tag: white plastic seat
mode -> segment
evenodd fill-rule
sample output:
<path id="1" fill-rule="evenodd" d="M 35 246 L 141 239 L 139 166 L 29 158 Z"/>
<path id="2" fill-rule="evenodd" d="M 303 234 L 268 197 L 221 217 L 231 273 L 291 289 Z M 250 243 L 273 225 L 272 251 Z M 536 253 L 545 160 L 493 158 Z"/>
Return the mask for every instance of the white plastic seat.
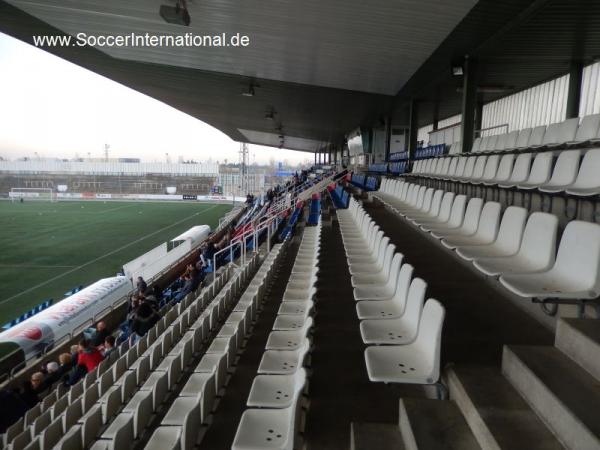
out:
<path id="1" fill-rule="evenodd" d="M 378 344 L 401 345 L 408 344 L 416 339 L 419 324 L 424 302 L 427 284 L 419 278 L 415 278 L 411 284 L 407 297 L 405 307 L 402 315 L 397 318 L 382 318 L 362 320 L 360 324 L 360 330 L 363 342 L 366 344 Z"/>
<path id="2" fill-rule="evenodd" d="M 93 442 L 99 434 L 103 423 L 102 416 L 102 409 L 100 405 L 96 405 L 85 415 L 78 422 L 81 427 L 81 436 L 83 448 L 88 448 L 91 442 Z"/>
<path id="3" fill-rule="evenodd" d="M 535 189 L 547 183 L 551 176 L 552 168 L 552 163 L 553 157 L 551 152 L 543 152 L 535 155 L 527 180 L 517 184 L 518 189 Z"/>
<path id="4" fill-rule="evenodd" d="M 488 156 L 486 155 L 478 156 L 474 167 L 473 172 L 470 177 L 461 179 L 460 182 L 471 183 L 475 183 L 482 179 L 487 164 Z"/>
<path id="5" fill-rule="evenodd" d="M 295 414 L 296 410 L 295 403 L 290 408 L 276 409 L 249 409 L 244 412 L 241 418 L 232 446 L 232 450 L 259 450 L 268 449 L 293 450 L 294 446 Z"/>
<path id="6" fill-rule="evenodd" d="M 468 182 L 472 178 L 476 163 L 477 160 L 481 161 L 485 161 L 485 156 L 483 156 L 483 159 L 479 160 L 480 157 L 471 156 L 467 158 L 464 169 L 461 175 L 455 178 L 456 181 L 463 182 Z"/>
<path id="7" fill-rule="evenodd" d="M 433 217 L 415 217 L 414 222 L 417 226 L 431 224 L 439 224 L 444 223 L 448 221 L 451 213 L 455 195 L 453 192 L 445 192 L 442 197 L 439 210 L 437 214 Z"/>
<path id="8" fill-rule="evenodd" d="M 308 317 L 301 328 L 293 331 L 273 331 L 269 334 L 265 349 L 268 350 L 295 350 L 301 347 L 308 335 L 309 331 L 313 324 L 312 318 Z"/>
<path id="9" fill-rule="evenodd" d="M 413 266 L 409 264 L 403 264 L 400 270 L 396 289 L 393 297 L 388 300 L 370 300 L 357 302 L 356 307 L 358 318 L 362 320 L 367 319 L 389 318 L 400 317 L 404 312 L 406 300 L 411 283 L 413 271 Z"/>
<path id="10" fill-rule="evenodd" d="M 518 252 L 512 255 L 506 256 L 476 258 L 473 262 L 476 268 L 487 275 L 495 276 L 500 274 L 517 273 L 529 273 L 547 270 L 554 263 L 555 245 L 558 227 L 558 218 L 551 214 L 539 212 L 533 212 L 526 223 L 521 242 Z"/>
<path id="11" fill-rule="evenodd" d="M 209 416 L 213 409 L 216 395 L 215 374 L 213 373 L 193 373 L 189 378 L 179 395 L 181 397 L 199 397 L 201 408 L 200 410 L 202 423 L 206 423 Z"/>
<path id="12" fill-rule="evenodd" d="M 96 442 L 102 444 L 105 440 L 107 445 L 105 448 L 112 450 L 117 450 L 129 448 L 132 446 L 134 439 L 133 418 L 133 414 L 126 413 L 119 414 L 102 435 L 102 440 Z M 96 446 L 94 445 L 92 449 Z"/>
<path id="13" fill-rule="evenodd" d="M 531 132 L 527 145 L 528 148 L 538 148 L 543 146 L 543 142 L 544 138 L 547 128 L 545 125 L 539 125 L 541 126 L 534 127 Z"/>
<path id="14" fill-rule="evenodd" d="M 402 264 L 403 256 L 401 253 L 396 253 L 391 264 L 388 277 L 385 281 L 385 283 L 361 285 L 353 289 L 353 294 L 356 301 L 373 299 L 378 300 L 390 299 L 393 297 L 396 287 L 400 269 Z"/>
<path id="15" fill-rule="evenodd" d="M 282 331 L 292 331 L 297 330 L 303 328 L 306 321 L 308 317 L 308 310 L 303 314 L 289 315 L 277 316 L 274 322 L 272 329 Z"/>
<path id="16" fill-rule="evenodd" d="M 411 222 L 416 223 L 421 220 L 431 220 L 435 218 L 439 214 L 442 203 L 444 192 L 443 190 L 436 190 L 433 194 L 430 206 L 428 210 L 406 216 Z"/>
<path id="17" fill-rule="evenodd" d="M 390 244 L 390 238 L 386 237 L 381 241 L 379 255 L 376 261 L 369 262 L 360 258 L 348 259 L 348 263 L 349 271 L 351 275 L 359 274 L 376 273 L 382 270 L 387 264 L 391 264 L 391 261 L 395 252 L 396 245 Z"/>
<path id="18" fill-rule="evenodd" d="M 513 130 L 506 135 L 506 138 L 504 144 L 504 148 L 499 150 L 511 151 L 515 148 L 519 133 L 519 130 Z"/>
<path id="19" fill-rule="evenodd" d="M 473 197 L 468 202 L 466 209 L 461 201 L 456 209 L 453 204 L 453 210 L 450 218 L 447 223 L 436 226 L 432 226 L 427 230 L 435 237 L 439 239 L 453 235 L 471 235 L 476 232 L 483 205 L 483 199 L 477 197 Z M 457 196 L 455 202 L 462 200 L 461 196 Z"/>
<path id="20" fill-rule="evenodd" d="M 181 437 L 182 431 L 180 427 L 164 426 L 160 426 L 155 429 L 149 441 L 145 447 L 145 450 L 181 450 Z"/>
<path id="21" fill-rule="evenodd" d="M 575 181 L 571 186 L 567 188 L 567 193 L 572 195 L 583 196 L 590 196 L 600 194 L 600 149 L 596 148 L 590 150 L 585 153 Z"/>
<path id="22" fill-rule="evenodd" d="M 282 351 L 274 350 L 268 350 L 264 352 L 257 372 L 260 374 L 291 374 L 297 371 L 302 365 L 305 357 L 309 349 L 309 340 L 305 339 L 302 344 L 301 347 L 296 350 L 286 350 Z"/>
<path id="23" fill-rule="evenodd" d="M 312 300 L 307 300 L 305 301 L 296 301 L 282 302 L 277 313 L 279 315 L 303 315 L 310 314 L 310 312 L 313 308 L 314 305 Z"/>
<path id="24" fill-rule="evenodd" d="M 151 391 L 153 400 L 153 410 L 156 411 L 167 395 L 169 389 L 168 380 L 168 376 L 167 372 L 152 372 L 149 376 L 144 384 L 140 389 L 140 391 Z"/>
<path id="25" fill-rule="evenodd" d="M 462 245 L 487 245 L 493 243 L 497 235 L 500 221 L 501 207 L 500 203 L 494 202 L 486 202 L 482 208 L 477 227 L 476 232 L 470 235 L 452 235 L 442 240 L 442 244 L 448 248 L 455 248 Z"/>
<path id="26" fill-rule="evenodd" d="M 569 150 L 560 152 L 553 171 L 552 176 L 548 182 L 538 187 L 538 189 L 543 192 L 548 192 L 552 193 L 565 191 L 572 186 L 576 179 L 579 166 L 581 152 L 578 150 Z"/>
<path id="27" fill-rule="evenodd" d="M 365 358 L 369 379 L 374 382 L 424 384 L 432 384 L 438 381 L 440 373 L 440 363 L 441 335 L 445 313 L 444 307 L 437 301 L 429 298 L 423 309 L 416 339 L 412 343 L 405 345 L 383 346 L 370 346 L 365 351 Z"/>
<path id="28" fill-rule="evenodd" d="M 81 425 L 75 425 L 67 430 L 53 449 L 57 450 L 79 450 L 83 448 L 82 446 Z"/>
<path id="29" fill-rule="evenodd" d="M 289 375 L 257 375 L 254 379 L 248 396 L 247 407 L 270 408 L 285 408 L 290 407 L 293 403 L 295 396 L 299 396 L 305 385 L 306 381 L 306 372 L 304 368 L 301 368 L 293 374 Z"/>
<path id="30" fill-rule="evenodd" d="M 521 129 L 518 134 L 515 144 L 515 149 L 522 149 L 527 147 L 529 142 L 532 131 L 532 128 L 524 128 L 526 129 Z"/>
<path id="31" fill-rule="evenodd" d="M 600 225 L 593 223 L 581 221 L 570 221 L 566 227 L 563 233 L 554 265 L 549 270 L 532 274 L 524 274 L 502 275 L 499 280 L 508 290 L 522 297 L 584 299 L 596 298 L 600 293 Z"/>
<path id="32" fill-rule="evenodd" d="M 388 263 L 379 272 L 363 274 L 358 273 L 351 276 L 351 283 L 354 288 L 366 289 L 379 284 L 385 284 L 390 277 L 392 270 L 397 270 L 400 266 L 397 260 L 402 259 L 402 255 L 400 253 L 396 253 Z"/>
<path id="33" fill-rule="evenodd" d="M 492 178 L 488 178 L 485 173 L 483 183 L 483 184 L 488 185 L 493 185 L 507 182 L 510 178 L 512 174 L 513 168 L 513 164 L 515 160 L 515 154 L 504 154 L 499 160 L 497 168 Z"/>
<path id="34" fill-rule="evenodd" d="M 509 206 L 505 211 L 502 217 L 496 239 L 492 242 L 488 244 L 475 245 L 473 244 L 457 246 L 456 251 L 458 255 L 467 260 L 472 260 L 477 258 L 507 256 L 513 255 L 517 253 L 519 249 L 528 214 L 527 210 L 521 207 Z"/>
<path id="35" fill-rule="evenodd" d="M 149 391 L 138 391 L 125 406 L 122 411 L 124 413 L 128 413 L 132 414 L 133 420 L 133 428 L 134 438 L 139 438 L 142 432 L 149 422 L 153 411 L 153 404 L 152 393 Z"/>
<path id="36" fill-rule="evenodd" d="M 218 392 L 221 387 L 225 385 L 227 373 L 227 357 L 223 354 L 205 354 L 194 370 L 195 373 L 205 373 L 214 374 L 215 386 L 215 392 Z"/>
<path id="37" fill-rule="evenodd" d="M 60 440 L 63 434 L 63 426 L 61 417 L 51 422 L 45 429 L 41 431 L 40 436 L 40 442 L 42 450 L 48 450 L 54 447 Z"/>
<path id="38" fill-rule="evenodd" d="M 200 399 L 196 397 L 177 397 L 174 401 L 162 421 L 160 426 L 173 426 L 180 427 L 181 431 L 181 450 L 191 450 L 196 445 L 196 441 L 201 424 L 200 403 Z"/>
<path id="39" fill-rule="evenodd" d="M 499 187 L 508 188 L 516 186 L 527 181 L 528 177 L 529 179 L 531 163 L 533 159 L 533 153 L 523 153 L 518 155 L 517 155 L 509 177 L 507 180 L 501 181 L 499 179 L 498 183 Z"/>
<path id="40" fill-rule="evenodd" d="M 436 219 L 431 221 L 424 221 L 419 223 L 420 228 L 425 231 L 429 231 L 437 228 L 444 229 L 458 228 L 462 224 L 465 211 L 467 197 L 464 195 L 454 195 L 454 193 L 446 193 L 451 195 L 452 199 L 450 210 L 443 209 L 441 208 L 440 213 Z"/>
<path id="41" fill-rule="evenodd" d="M 600 130 L 600 114 L 594 114 L 583 117 L 573 140 L 566 143 L 569 145 L 579 145 L 593 141 L 597 137 Z"/>

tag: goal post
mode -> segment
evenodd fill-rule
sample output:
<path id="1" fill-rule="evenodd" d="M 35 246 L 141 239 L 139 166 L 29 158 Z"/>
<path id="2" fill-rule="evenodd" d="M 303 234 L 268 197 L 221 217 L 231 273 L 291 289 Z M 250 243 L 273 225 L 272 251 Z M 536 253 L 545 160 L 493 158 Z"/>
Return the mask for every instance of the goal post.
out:
<path id="1" fill-rule="evenodd" d="M 16 188 L 12 187 L 9 193 L 9 197 L 13 202 L 21 199 L 41 201 L 45 201 L 56 202 L 57 200 L 56 192 L 51 188 Z"/>

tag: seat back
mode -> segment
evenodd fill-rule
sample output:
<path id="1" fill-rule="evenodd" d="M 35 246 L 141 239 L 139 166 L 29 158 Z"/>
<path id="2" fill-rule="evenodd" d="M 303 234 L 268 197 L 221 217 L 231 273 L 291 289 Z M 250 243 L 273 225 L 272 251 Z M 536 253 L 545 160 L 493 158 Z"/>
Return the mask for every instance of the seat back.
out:
<path id="1" fill-rule="evenodd" d="M 420 206 L 420 210 L 424 212 L 426 212 L 430 209 L 434 190 L 433 188 L 428 188 L 425 192 L 423 199 L 422 205 Z"/>
<path id="2" fill-rule="evenodd" d="M 590 298 L 596 298 L 600 293 L 600 225 L 595 223 L 580 221 L 571 221 L 566 226 L 561 239 L 555 264 L 555 269 L 573 282 L 573 285 L 577 286 L 577 290 L 588 291 Z"/>
<path id="3" fill-rule="evenodd" d="M 575 138 L 578 129 L 579 121 L 579 117 L 574 117 L 561 122 L 557 134 L 557 139 L 555 143 L 561 143 L 572 142 Z"/>
<path id="4" fill-rule="evenodd" d="M 488 157 L 484 155 L 477 157 L 477 160 L 475 164 L 471 178 L 476 179 L 481 179 L 483 175 Z"/>
<path id="5" fill-rule="evenodd" d="M 483 199 L 477 197 L 473 197 L 468 201 L 464 215 L 464 220 L 463 218 L 461 229 L 466 235 L 470 235 L 476 232 L 478 227 L 482 210 L 483 204 Z"/>
<path id="6" fill-rule="evenodd" d="M 42 449 L 44 450 L 48 450 L 55 446 L 61 438 L 63 433 L 63 426 L 61 417 L 56 419 L 57 420 L 52 421 L 42 433 L 41 437 Z"/>
<path id="7" fill-rule="evenodd" d="M 443 196 L 441 204 L 439 213 L 437 217 L 439 221 L 443 223 L 448 221 L 451 214 L 454 202 L 455 196 L 456 196 L 454 192 L 446 192 Z"/>
<path id="8" fill-rule="evenodd" d="M 551 152 L 544 152 L 536 154 L 536 155 L 533 161 L 529 175 L 526 181 L 527 184 L 539 186 L 546 183 L 550 178 L 552 167 L 552 161 L 553 157 Z"/>
<path id="9" fill-rule="evenodd" d="M 495 148 L 497 143 L 498 137 L 498 135 L 491 135 L 493 136 L 489 136 L 485 150 L 488 151 L 493 151 Z"/>
<path id="10" fill-rule="evenodd" d="M 432 197 L 431 206 L 428 212 L 429 215 L 433 217 L 437 216 L 439 213 L 444 192 L 443 190 L 436 190 L 433 195 Z"/>
<path id="11" fill-rule="evenodd" d="M 502 217 L 498 231 L 497 237 L 495 243 L 496 247 L 501 248 L 506 255 L 512 255 L 518 252 L 522 239 L 528 213 L 527 209 L 521 207 L 509 206 L 505 211 Z"/>
<path id="12" fill-rule="evenodd" d="M 559 137 L 561 126 L 561 122 L 557 123 L 553 123 L 548 126 L 542 140 L 542 145 L 554 144 L 559 142 Z"/>
<path id="13" fill-rule="evenodd" d="M 402 314 L 405 308 L 412 277 L 414 271 L 414 267 L 409 264 L 403 264 L 400 269 L 399 275 L 397 281 L 396 289 L 392 300 L 397 304 Z"/>
<path id="14" fill-rule="evenodd" d="M 390 270 L 388 276 L 385 286 L 386 290 L 394 293 L 399 275 L 400 268 L 402 264 L 403 258 L 403 253 L 395 253 L 390 266 Z"/>
<path id="15" fill-rule="evenodd" d="M 448 227 L 452 228 L 461 226 L 465 213 L 466 199 L 468 198 L 464 195 L 457 195 L 455 197 L 447 224 Z"/>
<path id="16" fill-rule="evenodd" d="M 481 211 L 481 216 L 480 216 L 476 234 L 477 238 L 483 240 L 483 242 L 492 243 L 496 238 L 498 231 L 500 221 L 501 207 L 500 203 L 496 202 L 486 202 Z"/>
<path id="17" fill-rule="evenodd" d="M 478 151 L 481 152 L 487 151 L 488 150 L 488 146 L 489 136 L 486 136 L 481 138 L 481 143 Z"/>
<path id="18" fill-rule="evenodd" d="M 496 175 L 498 168 L 500 160 L 500 155 L 490 155 L 487 160 L 483 174 L 481 178 L 482 180 L 489 181 L 493 179 Z"/>
<path id="19" fill-rule="evenodd" d="M 133 414 L 124 413 L 119 416 L 124 418 L 124 420 L 118 422 L 119 425 L 115 431 L 112 441 L 110 446 L 111 450 L 116 450 L 127 449 L 131 447 L 133 443 L 134 437 Z"/>
<path id="20" fill-rule="evenodd" d="M 519 154 L 516 158 L 509 181 L 511 183 L 516 184 L 525 182 L 529 178 L 530 172 L 531 162 L 533 158 L 533 153 L 522 153 L 524 154 Z"/>
<path id="21" fill-rule="evenodd" d="M 532 132 L 532 128 L 526 128 L 521 130 L 520 130 L 516 141 L 515 148 L 524 148 L 528 146 L 528 143 Z"/>
<path id="22" fill-rule="evenodd" d="M 454 177 L 461 177 L 463 176 L 466 165 L 468 158 L 466 157 L 460 156 L 462 157 L 458 157 L 457 167 L 455 173 Z"/>
<path id="23" fill-rule="evenodd" d="M 476 163 L 476 162 L 479 157 L 471 156 L 472 157 L 468 157 L 466 162 L 464 171 L 462 175 L 463 178 L 471 178 L 473 175 L 474 170 Z"/>
<path id="24" fill-rule="evenodd" d="M 521 245 L 518 253 L 521 258 L 525 258 L 529 263 L 529 269 L 534 270 L 543 270 L 547 269 L 553 265 L 555 260 L 556 244 L 556 240 L 558 229 L 558 218 L 552 214 L 540 212 L 534 212 L 530 216 L 526 224 Z"/>
<path id="25" fill-rule="evenodd" d="M 541 125 L 534 128 L 533 129 L 530 136 L 528 141 L 527 146 L 531 147 L 534 146 L 541 146 L 546 132 L 546 127 L 545 125 Z"/>
<path id="26" fill-rule="evenodd" d="M 585 189 L 597 188 L 600 187 L 600 149 L 592 149 L 586 152 L 581 163 L 577 177 L 573 186 L 574 188 Z"/>
<path id="27" fill-rule="evenodd" d="M 515 160 L 515 154 L 506 154 L 501 157 L 499 162 L 497 170 L 494 178 L 492 179 L 496 182 L 504 182 L 510 179 L 513 169 L 513 164 Z"/>
<path id="28" fill-rule="evenodd" d="M 477 137 L 473 142 L 471 152 L 474 153 L 479 152 L 481 147 L 482 139 L 481 137 Z"/>
<path id="29" fill-rule="evenodd" d="M 415 344 L 420 351 L 420 355 L 425 359 L 422 362 L 427 369 L 428 376 L 427 382 L 432 384 L 438 381 L 440 373 L 441 336 L 445 314 L 445 309 L 437 300 L 430 298 L 426 302 L 422 312 L 417 338 Z"/>
<path id="30" fill-rule="evenodd" d="M 95 440 L 99 433 L 102 426 L 102 412 L 99 404 L 91 410 L 82 422 L 81 433 L 82 438 L 83 448 L 87 448 L 90 446 L 91 442 Z"/>
<path id="31" fill-rule="evenodd" d="M 502 134 L 497 135 L 497 139 L 494 148 L 491 150 L 503 150 L 505 149 L 505 145 L 508 134 L 504 133 Z"/>
<path id="32" fill-rule="evenodd" d="M 457 157 L 452 157 L 454 158 L 450 158 L 450 161 L 448 169 L 447 176 L 453 176 L 456 174 L 457 166 L 459 158 Z"/>
<path id="33" fill-rule="evenodd" d="M 417 334 L 423 308 L 427 286 L 426 282 L 420 278 L 417 277 L 412 280 L 407 295 L 406 302 L 402 317 L 404 323 L 407 327 L 409 334 L 415 335 Z"/>
<path id="34" fill-rule="evenodd" d="M 566 186 L 570 185 L 575 181 L 578 172 L 581 152 L 580 150 L 569 150 L 560 152 L 550 179 L 547 184 L 549 186 Z"/>
<path id="35" fill-rule="evenodd" d="M 597 137 L 600 130 L 600 114 L 594 114 L 583 117 L 580 124 L 575 136 L 574 141 L 579 142 L 584 142 L 593 139 Z"/>
<path id="36" fill-rule="evenodd" d="M 520 131 L 516 130 L 512 130 L 514 131 L 509 132 L 506 137 L 504 147 L 505 150 L 514 149 L 516 146 L 517 139 Z"/>

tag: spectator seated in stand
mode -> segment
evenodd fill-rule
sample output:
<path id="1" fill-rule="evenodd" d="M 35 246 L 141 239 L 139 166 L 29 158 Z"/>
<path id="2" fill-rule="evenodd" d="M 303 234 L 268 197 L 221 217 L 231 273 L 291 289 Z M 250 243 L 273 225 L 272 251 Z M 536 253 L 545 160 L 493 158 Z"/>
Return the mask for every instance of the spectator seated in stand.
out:
<path id="1" fill-rule="evenodd" d="M 29 409 L 39 403 L 39 394 L 44 391 L 45 387 L 44 378 L 44 374 L 41 372 L 35 372 L 31 377 L 29 381 L 24 381 L 22 390 L 20 396 Z"/>
<path id="2" fill-rule="evenodd" d="M 84 332 L 84 336 L 91 340 L 91 345 L 96 347 L 102 345 L 106 337 L 111 334 L 106 325 L 105 321 L 99 321 L 96 326 L 95 330 L 91 328 L 85 331 L 91 331 L 88 336 L 88 332 Z"/>
<path id="3" fill-rule="evenodd" d="M 79 343 L 79 347 L 78 366 L 82 366 L 85 367 L 87 373 L 93 371 L 100 363 L 103 359 L 103 357 L 99 350 L 93 346 L 90 340 L 83 338 Z"/>
<path id="4" fill-rule="evenodd" d="M 160 317 L 155 309 L 148 302 L 142 301 L 141 303 L 134 313 L 131 325 L 131 331 L 130 344 L 132 345 L 145 335 L 159 319 Z"/>
<path id="5" fill-rule="evenodd" d="M 110 335 L 105 338 L 105 339 L 102 352 L 104 358 L 109 358 L 110 354 L 117 350 L 116 346 L 115 345 L 116 340 L 115 340 L 114 336 Z"/>
<path id="6" fill-rule="evenodd" d="M 19 418 L 23 417 L 28 409 L 28 407 L 19 394 L 19 393 L 12 390 L 4 389 L 0 389 L 0 403 L 2 406 L 2 412 L 0 415 L 0 433 L 5 433 L 8 427 L 15 423 Z"/>
<path id="7" fill-rule="evenodd" d="M 147 284 L 143 278 L 144 277 L 138 276 L 137 278 L 136 285 L 136 289 L 138 293 L 145 293 L 148 287 L 147 288 Z"/>

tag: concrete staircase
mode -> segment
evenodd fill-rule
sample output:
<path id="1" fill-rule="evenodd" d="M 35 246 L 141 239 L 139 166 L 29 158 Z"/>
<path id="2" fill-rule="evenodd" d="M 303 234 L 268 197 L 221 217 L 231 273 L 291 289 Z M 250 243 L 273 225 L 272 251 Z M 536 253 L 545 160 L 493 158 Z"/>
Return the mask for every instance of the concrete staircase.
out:
<path id="1" fill-rule="evenodd" d="M 593 319 L 559 319 L 554 346 L 534 346 L 512 345 L 503 347 L 502 368 L 473 365 L 451 365 L 446 368 L 443 378 L 449 392 L 449 400 L 401 399 L 398 432 L 404 449 L 466 449 L 547 450 L 564 449 L 591 450 L 600 449 L 600 321 Z M 358 442 L 368 441 L 366 435 L 377 431 L 371 423 L 370 427 L 353 427 L 353 440 L 356 433 Z M 387 433 L 393 432 L 392 425 L 387 425 Z"/>

